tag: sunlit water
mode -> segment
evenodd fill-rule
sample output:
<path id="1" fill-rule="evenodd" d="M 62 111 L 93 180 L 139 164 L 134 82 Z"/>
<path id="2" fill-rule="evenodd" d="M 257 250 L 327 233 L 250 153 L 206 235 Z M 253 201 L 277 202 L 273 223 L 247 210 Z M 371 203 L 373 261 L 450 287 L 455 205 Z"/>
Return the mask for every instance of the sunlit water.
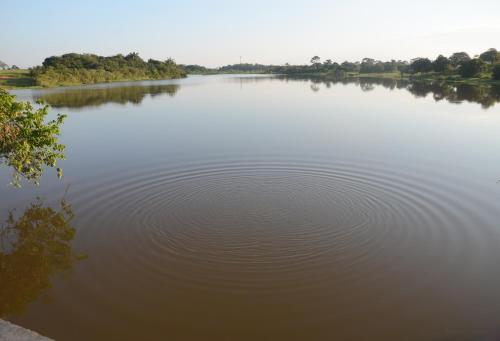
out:
<path id="1" fill-rule="evenodd" d="M 71 271 L 49 275 L 53 287 L 25 295 L 16 292 L 16 286 L 0 282 L 5 308 L 13 296 L 24 311 L 2 311 L 12 321 L 58 340 L 475 340 L 500 335 L 500 140 L 500 110 L 498 89 L 431 88 L 403 83 L 372 81 L 336 83 L 249 76 L 202 76 L 175 81 L 146 82 L 13 92 L 22 100 L 43 99 L 54 106 L 52 113 L 68 113 L 60 138 L 67 148 L 63 180 L 58 180 L 54 171 L 48 169 L 39 188 L 27 184 L 20 189 L 8 187 L 10 170 L 1 169 L 0 210 L 4 222 L 12 209 L 20 217 L 26 207 L 41 197 L 45 206 L 55 206 L 63 198 L 72 206 L 76 235 L 71 244 L 74 252 L 87 257 L 73 262 Z M 21 260 L 18 273 L 26 271 Z"/>

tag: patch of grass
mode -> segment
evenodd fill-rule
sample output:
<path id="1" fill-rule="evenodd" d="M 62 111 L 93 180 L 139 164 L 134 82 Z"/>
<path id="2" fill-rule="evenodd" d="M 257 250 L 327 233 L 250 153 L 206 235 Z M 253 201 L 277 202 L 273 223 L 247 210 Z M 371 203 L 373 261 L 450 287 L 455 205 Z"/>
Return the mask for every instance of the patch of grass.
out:
<path id="1" fill-rule="evenodd" d="M 360 74 L 355 73 L 351 73 L 350 76 L 358 77 L 363 78 L 379 78 L 396 79 L 400 79 L 404 78 L 402 77 L 400 72 L 389 72 L 385 73 L 358 73 Z"/>
<path id="2" fill-rule="evenodd" d="M 20 69 L 18 70 L 0 70 L 0 87 L 8 89 L 19 88 L 34 87 L 35 83 L 34 79 L 30 76 L 30 71 L 26 69 Z"/>

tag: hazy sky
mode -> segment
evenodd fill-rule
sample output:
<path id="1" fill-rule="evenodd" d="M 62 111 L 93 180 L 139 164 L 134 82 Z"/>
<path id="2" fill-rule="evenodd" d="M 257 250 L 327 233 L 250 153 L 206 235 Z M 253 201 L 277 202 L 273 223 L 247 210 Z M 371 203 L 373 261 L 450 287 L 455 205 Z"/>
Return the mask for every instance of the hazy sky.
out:
<path id="1" fill-rule="evenodd" d="M 0 60 L 23 67 L 41 64 L 45 57 L 71 52 L 82 52 L 106 55 L 136 51 L 144 58 L 165 59 L 170 56 L 180 63 L 214 66 L 237 63 L 241 55 L 244 62 L 256 62 L 270 64 L 307 63 L 314 54 L 337 61 L 358 60 L 367 57 L 378 59 L 408 59 L 419 56 L 435 58 L 439 52 L 448 55 L 455 51 L 466 51 L 473 56 L 493 46 L 500 50 L 500 0 L 419 0 L 407 1 L 385 0 L 291 0 L 285 1 L 277 0 L 227 1 L 223 0 L 141 1 L 50 0 L 44 1 L 0 0 L 1 15 Z"/>

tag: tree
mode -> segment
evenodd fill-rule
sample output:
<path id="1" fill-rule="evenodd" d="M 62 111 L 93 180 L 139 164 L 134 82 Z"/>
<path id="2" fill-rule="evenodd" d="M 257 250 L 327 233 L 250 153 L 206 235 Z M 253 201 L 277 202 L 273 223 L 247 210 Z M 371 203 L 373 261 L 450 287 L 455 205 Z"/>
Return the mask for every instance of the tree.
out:
<path id="1" fill-rule="evenodd" d="M 19 67 L 15 65 L 12 65 L 11 68 L 11 70 L 19 70 Z"/>
<path id="2" fill-rule="evenodd" d="M 125 56 L 120 54 L 113 56 L 105 57 L 92 54 L 84 54 L 70 53 L 59 56 L 54 56 L 46 58 L 41 66 L 33 68 L 31 72 L 32 76 L 35 80 L 37 85 L 44 86 L 85 84 L 103 82 L 122 80 L 147 79 L 168 79 L 185 77 L 186 73 L 184 69 L 178 65 L 171 59 L 164 61 L 159 61 L 150 59 L 147 63 L 141 59 L 137 53 L 131 53 Z"/>
<path id="3" fill-rule="evenodd" d="M 430 72 L 432 69 L 432 62 L 427 58 L 415 58 L 417 59 L 413 59 L 410 65 L 410 67 L 413 73 L 417 73 Z"/>
<path id="4" fill-rule="evenodd" d="M 4 70 L 8 68 L 8 65 L 2 61 L 0 59 L 0 68 Z"/>
<path id="5" fill-rule="evenodd" d="M 439 55 L 436 59 L 432 64 L 432 67 L 435 72 L 445 72 L 449 70 L 451 65 L 451 63 L 449 59 L 442 55 Z"/>
<path id="6" fill-rule="evenodd" d="M 479 58 L 484 61 L 487 62 L 491 63 L 495 63 L 496 61 L 500 61 L 500 54 L 495 48 L 491 48 L 486 51 L 480 54 Z"/>
<path id="7" fill-rule="evenodd" d="M 359 66 L 358 64 L 346 61 L 345 61 L 341 64 L 341 68 L 346 71 L 349 72 L 355 72 L 359 71 Z"/>
<path id="8" fill-rule="evenodd" d="M 0 88 L 0 164 L 4 163 L 14 170 L 12 185 L 20 186 L 22 177 L 37 184 L 45 166 L 56 167 L 57 159 L 64 159 L 64 145 L 58 143 L 58 137 L 65 115 L 58 115 L 56 119 L 45 123 L 44 119 L 48 114 L 49 106 L 45 105 L 35 111 L 29 102 L 15 102 L 15 97 L 4 90 Z M 62 171 L 57 167 L 58 176 L 62 177 Z"/>
<path id="9" fill-rule="evenodd" d="M 493 79 L 498 80 L 500 80 L 500 64 L 498 64 L 494 66 L 492 72 L 493 70 Z"/>
<path id="10" fill-rule="evenodd" d="M 402 64 L 398 66 L 398 69 L 402 77 L 405 73 L 411 73 L 411 70 L 410 65 L 406 64 Z"/>
<path id="11" fill-rule="evenodd" d="M 460 75 L 465 78 L 470 78 L 476 76 L 487 69 L 486 68 L 485 62 L 480 59 L 471 59 L 473 60 L 466 61 L 461 64 L 459 71 Z"/>
<path id="12" fill-rule="evenodd" d="M 398 69 L 398 63 L 394 60 L 389 61 L 391 62 L 384 62 L 383 64 L 384 72 L 396 72 Z"/>
<path id="13" fill-rule="evenodd" d="M 359 71 L 362 73 L 369 73 L 374 72 L 374 68 L 375 60 L 371 58 L 363 58 L 361 63 L 360 66 Z"/>
<path id="14" fill-rule="evenodd" d="M 449 59 L 452 65 L 456 67 L 460 65 L 461 63 L 472 60 L 471 59 L 470 56 L 465 52 L 456 52 L 451 55 Z"/>
<path id="15" fill-rule="evenodd" d="M 316 56 L 312 57 L 310 62 L 314 65 L 319 64 L 320 62 L 320 58 L 319 56 Z"/>

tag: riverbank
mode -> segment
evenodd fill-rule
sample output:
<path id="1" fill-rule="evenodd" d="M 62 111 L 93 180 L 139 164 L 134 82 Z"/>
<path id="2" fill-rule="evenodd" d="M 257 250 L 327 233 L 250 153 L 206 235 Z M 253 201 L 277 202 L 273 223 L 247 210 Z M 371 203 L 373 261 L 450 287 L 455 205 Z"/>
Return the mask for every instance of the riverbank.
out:
<path id="1" fill-rule="evenodd" d="M 333 73 L 310 73 L 288 74 L 281 75 L 293 78 L 299 77 L 300 78 L 304 77 L 328 80 L 328 79 L 337 80 L 344 78 L 359 78 L 388 79 L 414 81 L 429 83 L 457 84 L 480 85 L 500 85 L 500 80 L 494 80 L 487 77 L 463 78 L 457 75 L 446 76 L 441 74 L 420 74 L 416 75 L 402 74 L 398 72 L 386 73 L 348 73 L 341 77 Z M 115 83 L 135 81 L 156 80 L 160 79 L 144 77 L 136 78 L 118 79 L 104 82 L 94 83 L 68 82 L 52 86 L 43 87 L 36 85 L 35 79 L 30 75 L 30 71 L 26 69 L 18 70 L 0 70 L 0 88 L 9 89 L 25 89 L 54 88 L 68 86 L 73 86 L 104 83 Z M 228 74 L 228 72 L 201 73 L 191 73 L 188 75 L 205 75 Z M 257 75 L 262 73 L 253 73 Z"/>
<path id="2" fill-rule="evenodd" d="M 25 69 L 18 70 L 0 70 L 0 88 L 9 90 L 22 89 L 31 89 L 54 88 L 70 86 L 74 86 L 94 84 L 111 83 L 115 83 L 135 81 L 158 80 L 163 80 L 165 79 L 152 78 L 148 77 L 126 78 L 100 82 L 91 82 L 87 83 L 77 82 L 66 82 L 59 84 L 51 86 L 44 86 L 36 85 L 36 81 L 31 75 L 29 70 Z M 174 78 L 164 78 L 167 79 L 176 79 Z"/>

